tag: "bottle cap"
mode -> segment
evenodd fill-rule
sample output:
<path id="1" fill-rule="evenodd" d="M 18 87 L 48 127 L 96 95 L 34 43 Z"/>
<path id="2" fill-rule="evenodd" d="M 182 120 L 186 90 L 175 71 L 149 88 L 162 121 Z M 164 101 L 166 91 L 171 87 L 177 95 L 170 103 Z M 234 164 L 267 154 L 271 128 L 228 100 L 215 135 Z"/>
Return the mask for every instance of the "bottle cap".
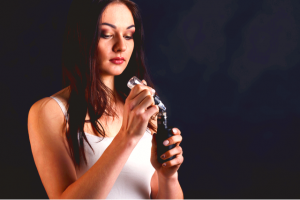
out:
<path id="1" fill-rule="evenodd" d="M 131 90 L 135 85 L 139 84 L 143 84 L 144 85 L 142 81 L 140 80 L 135 76 L 133 77 L 128 81 L 127 85 Z"/>

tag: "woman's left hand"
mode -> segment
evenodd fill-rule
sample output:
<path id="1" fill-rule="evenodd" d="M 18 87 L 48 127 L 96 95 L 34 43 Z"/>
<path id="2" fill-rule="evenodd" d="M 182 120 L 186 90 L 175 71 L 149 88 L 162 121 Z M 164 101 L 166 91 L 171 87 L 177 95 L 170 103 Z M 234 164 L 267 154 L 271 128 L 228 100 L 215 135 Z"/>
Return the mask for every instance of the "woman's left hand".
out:
<path id="1" fill-rule="evenodd" d="M 163 160 L 167 159 L 175 155 L 176 156 L 173 160 L 167 161 L 162 164 L 158 162 L 157 157 L 157 149 L 156 134 L 153 134 L 152 142 L 151 155 L 151 163 L 156 170 L 159 176 L 162 176 L 166 178 L 170 178 L 174 176 L 177 176 L 177 172 L 182 163 L 184 159 L 182 155 L 183 153 L 182 148 L 178 145 L 180 144 L 182 140 L 181 132 L 178 128 L 174 128 L 173 127 L 172 132 L 174 136 L 172 136 L 167 139 L 169 142 L 168 146 L 173 144 L 177 145 L 172 149 L 162 154 L 166 157 L 162 158 L 160 154 L 160 156 Z M 147 86 L 147 82 L 144 80 L 141 81 Z M 157 119 L 152 122 L 157 125 Z"/>
<path id="2" fill-rule="evenodd" d="M 177 145 L 172 149 L 162 154 L 166 157 L 162 158 L 162 155 L 158 155 L 164 160 L 167 159 L 173 156 L 175 156 L 175 158 L 169 161 L 167 161 L 162 164 L 158 162 L 157 157 L 157 147 L 156 134 L 153 134 L 152 142 L 151 155 L 151 162 L 153 166 L 156 170 L 159 176 L 163 176 L 165 178 L 172 178 L 173 176 L 177 176 L 177 172 L 179 168 L 183 162 L 184 159 L 182 155 L 183 153 L 181 146 L 179 146 L 182 140 L 181 131 L 177 128 L 173 128 L 172 130 L 173 136 L 170 137 L 166 140 L 170 143 L 166 145 L 168 146 L 173 144 Z"/>

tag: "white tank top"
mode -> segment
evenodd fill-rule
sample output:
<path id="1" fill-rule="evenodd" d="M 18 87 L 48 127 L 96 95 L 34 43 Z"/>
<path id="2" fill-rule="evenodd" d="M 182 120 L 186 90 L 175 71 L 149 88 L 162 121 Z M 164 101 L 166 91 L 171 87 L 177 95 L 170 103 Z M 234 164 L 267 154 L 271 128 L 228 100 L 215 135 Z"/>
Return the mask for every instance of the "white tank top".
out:
<path id="1" fill-rule="evenodd" d="M 151 179 L 155 171 L 150 161 L 152 141 L 152 134 L 146 131 L 132 152 L 120 173 L 109 194 L 108 193 L 107 199 L 149 199 L 150 197 L 151 189 L 150 185 Z M 79 178 L 94 165 L 101 156 L 105 150 L 110 144 L 114 138 L 112 137 L 105 137 L 101 142 L 100 140 L 104 137 L 100 137 L 87 133 L 85 133 L 88 140 L 94 150 L 94 154 L 92 150 L 84 140 L 84 151 L 86 156 L 87 162 L 86 166 L 83 160 L 80 164 L 80 170 L 76 169 L 77 178 Z M 61 101 L 57 98 L 50 96 L 52 98 L 58 103 L 64 114 L 66 120 L 68 120 L 67 111 L 65 107 Z"/>

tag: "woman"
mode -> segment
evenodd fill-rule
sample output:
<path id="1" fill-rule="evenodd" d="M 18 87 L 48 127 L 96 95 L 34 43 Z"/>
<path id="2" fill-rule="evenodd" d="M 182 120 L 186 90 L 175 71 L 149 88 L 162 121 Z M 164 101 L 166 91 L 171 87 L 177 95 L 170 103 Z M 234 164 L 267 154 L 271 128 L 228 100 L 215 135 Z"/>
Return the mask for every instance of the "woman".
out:
<path id="1" fill-rule="evenodd" d="M 183 161 L 182 150 L 179 145 L 182 140 L 180 132 L 177 128 L 173 129 L 174 136 L 168 138 L 166 145 L 176 144 L 175 148 L 165 153 L 161 157 L 166 159 L 175 155 L 175 159 L 166 162 L 162 165 L 157 160 L 155 135 L 157 107 L 154 103 L 152 96 L 155 92 L 144 65 L 143 42 L 143 29 L 140 16 L 136 5 L 128 0 L 104 0 L 96 1 L 78 0 L 73 2 L 69 12 L 68 20 L 63 51 L 63 74 L 66 79 L 64 89 L 53 95 L 42 99 L 33 104 L 29 112 L 28 121 L 29 136 L 33 155 L 37 169 L 49 198 L 161 198 L 183 198 L 183 193 L 178 180 L 178 170 Z M 127 82 L 133 75 L 147 80 L 150 86 L 143 79 L 144 85 L 137 85 L 130 91 L 127 87 Z M 151 130 L 151 135 L 145 130 Z"/>

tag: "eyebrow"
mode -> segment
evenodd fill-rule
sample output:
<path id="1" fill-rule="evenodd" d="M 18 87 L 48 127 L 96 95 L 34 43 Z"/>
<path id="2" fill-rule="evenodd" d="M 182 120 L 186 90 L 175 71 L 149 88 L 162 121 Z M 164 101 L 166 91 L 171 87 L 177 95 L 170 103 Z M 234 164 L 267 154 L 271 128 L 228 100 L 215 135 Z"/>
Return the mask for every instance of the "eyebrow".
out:
<path id="1" fill-rule="evenodd" d="M 115 29 L 116 29 L 116 26 L 109 23 L 103 23 L 100 25 L 106 25 L 111 27 Z M 129 29 L 135 27 L 135 25 L 132 25 L 130 26 L 126 28 Z"/>

